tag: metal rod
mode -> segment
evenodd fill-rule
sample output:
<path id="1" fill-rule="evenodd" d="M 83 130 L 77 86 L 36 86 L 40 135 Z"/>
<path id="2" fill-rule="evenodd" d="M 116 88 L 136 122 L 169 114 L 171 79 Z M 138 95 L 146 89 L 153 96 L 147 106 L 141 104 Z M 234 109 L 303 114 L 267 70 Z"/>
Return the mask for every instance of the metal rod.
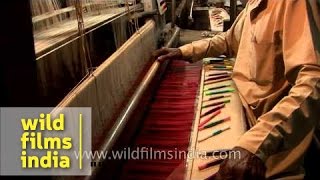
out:
<path id="1" fill-rule="evenodd" d="M 62 43 L 55 47 L 49 47 L 44 50 L 39 51 L 41 52 L 36 52 L 36 60 L 40 60 L 46 56 L 71 43 L 75 41 L 80 38 L 77 34 L 79 33 L 76 31 L 71 35 L 65 39 L 64 39 Z M 93 27 L 86 28 L 86 30 L 85 35 L 86 35 L 110 23 L 119 18 L 124 16 L 133 11 L 141 11 L 142 9 L 143 8 L 137 5 L 131 9 L 130 8 L 130 12 L 125 11 L 113 16 L 112 18 L 93 26 Z"/>
<path id="2" fill-rule="evenodd" d="M 192 23 L 193 20 L 193 16 L 192 18 L 193 14 L 192 16 L 193 13 L 194 1 L 195 0 L 192 0 L 190 8 L 190 14 L 189 14 L 188 18 Z"/>
<path id="3" fill-rule="evenodd" d="M 235 20 L 237 15 L 237 0 L 230 0 L 230 20 L 232 24 Z"/>
<path id="4" fill-rule="evenodd" d="M 175 12 L 176 6 L 176 0 L 172 0 L 171 11 L 172 9 L 172 16 L 171 23 L 171 27 L 174 28 L 175 24 L 176 16 Z"/>
<path id="5" fill-rule="evenodd" d="M 121 113 L 113 126 L 110 131 L 99 152 L 106 152 L 110 151 L 125 127 L 127 122 L 139 103 L 144 93 L 152 80 L 156 74 L 156 73 L 160 66 L 160 63 L 157 61 L 155 61 L 141 82 L 139 86 L 135 92 L 130 99 L 129 102 Z M 179 34 L 181 28 L 177 27 L 176 27 L 174 32 L 171 38 L 165 46 L 166 47 L 171 47 L 174 41 Z M 92 167 L 92 175 L 85 178 L 86 180 L 93 179 L 97 174 L 100 168 L 100 166 L 96 166 L 98 167 Z M 100 159 L 95 159 L 94 162 L 99 162 L 102 160 Z"/>
<path id="6" fill-rule="evenodd" d="M 158 13 L 158 11 L 157 10 L 153 10 L 151 11 L 146 11 L 138 13 L 133 14 L 130 18 L 131 19 L 141 18 L 141 17 L 153 15 L 157 15 Z"/>
<path id="7" fill-rule="evenodd" d="M 177 18 L 181 18 L 183 9 L 186 7 L 186 0 L 182 0 L 176 9 L 176 13 L 175 11 L 176 15 Z"/>

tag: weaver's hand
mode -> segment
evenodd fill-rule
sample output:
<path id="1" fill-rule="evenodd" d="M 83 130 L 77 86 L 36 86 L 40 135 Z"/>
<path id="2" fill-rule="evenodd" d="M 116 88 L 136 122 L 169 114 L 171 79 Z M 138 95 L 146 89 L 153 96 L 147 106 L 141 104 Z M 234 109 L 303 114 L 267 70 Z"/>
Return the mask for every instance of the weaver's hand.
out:
<path id="1" fill-rule="evenodd" d="M 235 157 L 230 157 L 224 160 L 224 162 L 220 165 L 220 169 L 213 179 L 216 180 L 235 180 L 233 179 L 242 180 L 249 180 L 253 179 L 257 180 L 261 180 L 265 179 L 265 175 L 266 169 L 264 164 L 262 160 L 250 152 L 244 149 L 239 147 L 236 147 L 232 150 L 235 151 Z M 240 157 L 239 155 L 238 151 L 239 153 L 240 151 Z"/>
<path id="2" fill-rule="evenodd" d="M 178 48 L 167 48 L 163 47 L 163 48 L 156 50 L 153 54 L 154 58 L 161 62 L 168 60 L 179 59 L 183 59 L 181 50 Z"/>

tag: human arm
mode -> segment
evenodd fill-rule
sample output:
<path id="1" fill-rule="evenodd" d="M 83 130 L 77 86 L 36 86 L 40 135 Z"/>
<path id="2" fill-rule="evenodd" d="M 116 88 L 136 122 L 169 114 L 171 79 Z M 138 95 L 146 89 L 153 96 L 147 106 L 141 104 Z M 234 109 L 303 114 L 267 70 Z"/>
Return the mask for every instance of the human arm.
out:
<path id="1" fill-rule="evenodd" d="M 215 35 L 214 37 L 200 40 L 184 45 L 178 48 L 162 48 L 154 52 L 154 57 L 160 61 L 164 61 L 170 59 L 180 59 L 188 61 L 192 63 L 200 60 L 205 57 L 218 56 L 222 54 L 226 54 L 230 56 L 235 56 L 237 52 L 241 35 L 245 15 L 245 11 L 241 12 L 232 26 L 228 31 Z"/>

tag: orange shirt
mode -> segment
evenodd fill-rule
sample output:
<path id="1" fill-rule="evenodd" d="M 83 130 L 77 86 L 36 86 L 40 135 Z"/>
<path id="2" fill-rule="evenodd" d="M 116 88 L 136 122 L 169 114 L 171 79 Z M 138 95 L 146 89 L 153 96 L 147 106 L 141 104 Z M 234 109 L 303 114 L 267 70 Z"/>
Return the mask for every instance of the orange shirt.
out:
<path id="1" fill-rule="evenodd" d="M 248 117 L 249 124 L 253 127 L 239 140 L 238 145 L 254 153 L 267 164 L 267 178 L 303 178 L 303 171 L 302 166 L 303 156 L 311 141 L 313 134 L 320 122 L 319 112 L 320 106 L 320 57 L 314 46 L 308 17 L 306 0 L 250 0 L 245 9 L 238 17 L 232 27 L 226 32 L 209 39 L 200 40 L 180 47 L 184 57 L 190 58 L 193 62 L 203 58 L 225 54 L 236 57 L 233 75 L 233 79 L 237 87 Z"/>

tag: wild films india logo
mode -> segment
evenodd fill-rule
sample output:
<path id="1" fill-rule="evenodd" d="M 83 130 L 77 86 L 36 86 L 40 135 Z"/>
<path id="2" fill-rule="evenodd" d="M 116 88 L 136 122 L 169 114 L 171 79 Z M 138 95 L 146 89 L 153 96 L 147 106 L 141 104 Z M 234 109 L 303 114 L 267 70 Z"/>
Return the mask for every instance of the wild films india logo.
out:
<path id="1" fill-rule="evenodd" d="M 22 168 L 59 168 L 70 168 L 70 157 L 65 155 L 59 155 L 59 150 L 70 150 L 72 146 L 72 137 L 62 137 L 64 138 L 56 137 L 44 137 L 43 132 L 46 131 L 65 131 L 65 116 L 61 113 L 57 119 L 51 120 L 51 115 L 41 113 L 39 118 L 31 119 L 32 118 L 27 119 L 23 118 L 21 119 L 21 123 L 23 131 L 24 131 L 21 137 L 21 141 L 22 157 L 21 155 Z M 31 150 L 43 150 L 47 153 L 45 155 L 40 157 L 36 155 L 28 155 L 26 151 L 28 144 Z M 79 129 L 81 132 L 82 121 L 81 114 L 79 114 L 80 118 L 79 119 L 80 128 Z M 80 168 L 82 168 L 81 163 L 80 164 Z M 78 137 L 82 139 L 82 136 Z"/>
<path id="2" fill-rule="evenodd" d="M 90 175 L 91 171 L 90 162 L 92 161 L 86 157 L 82 157 L 83 152 L 91 150 L 91 108 L 1 108 L 1 175 L 73 175 L 77 176 Z M 76 153 L 81 156 L 75 156 Z"/>

